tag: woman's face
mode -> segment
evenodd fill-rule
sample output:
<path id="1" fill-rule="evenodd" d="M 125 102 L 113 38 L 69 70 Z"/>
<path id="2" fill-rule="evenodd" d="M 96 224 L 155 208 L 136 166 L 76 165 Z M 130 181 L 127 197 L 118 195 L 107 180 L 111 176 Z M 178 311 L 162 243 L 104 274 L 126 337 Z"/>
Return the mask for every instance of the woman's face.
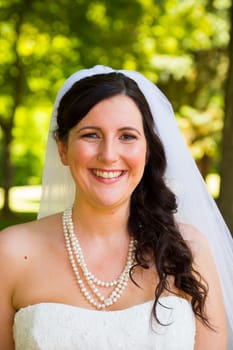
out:
<path id="1" fill-rule="evenodd" d="M 128 204 L 132 193 L 142 178 L 146 161 L 147 145 L 143 127 L 142 116 L 135 102 L 130 98 L 124 95 L 116 95 L 116 96 L 103 100 L 94 106 L 82 120 L 74 127 L 70 130 L 67 143 L 58 142 L 59 150 L 63 164 L 69 166 L 74 180 L 76 184 L 78 201 L 84 201 L 95 207 L 102 208 L 113 208 L 123 204 Z"/>

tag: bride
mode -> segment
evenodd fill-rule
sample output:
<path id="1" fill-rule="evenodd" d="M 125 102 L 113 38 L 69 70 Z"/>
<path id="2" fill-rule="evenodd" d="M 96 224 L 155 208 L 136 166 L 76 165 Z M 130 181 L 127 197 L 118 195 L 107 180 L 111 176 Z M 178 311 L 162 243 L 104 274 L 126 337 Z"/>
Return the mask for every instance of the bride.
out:
<path id="1" fill-rule="evenodd" d="M 189 350 L 225 350 L 232 345 L 232 333 L 233 315 L 229 305 L 232 305 L 232 239 L 213 201 L 207 192 L 205 186 L 177 128 L 170 104 L 158 89 L 139 73 L 127 71 L 115 71 L 107 67 L 97 66 L 73 74 L 65 83 L 59 92 L 54 106 L 47 147 L 43 180 L 43 190 L 38 220 L 5 229 L 0 235 L 0 348 L 6 350 L 124 349 Z"/>

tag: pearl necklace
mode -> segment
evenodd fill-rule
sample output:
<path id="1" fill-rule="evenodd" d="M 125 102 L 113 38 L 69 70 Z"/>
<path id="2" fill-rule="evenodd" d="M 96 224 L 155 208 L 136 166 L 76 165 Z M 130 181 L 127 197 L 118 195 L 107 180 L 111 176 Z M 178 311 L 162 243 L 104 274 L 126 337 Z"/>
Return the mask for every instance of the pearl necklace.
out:
<path id="1" fill-rule="evenodd" d="M 134 263 L 134 249 L 135 241 L 131 238 L 129 245 L 128 254 L 126 264 L 122 272 L 118 278 L 108 282 L 100 280 L 89 271 L 85 262 L 82 250 L 77 237 L 74 232 L 74 228 L 72 220 L 72 208 L 68 208 L 68 209 L 64 211 L 62 218 L 63 225 L 63 229 L 66 245 L 67 250 L 70 262 L 78 284 L 81 292 L 87 301 L 97 309 L 103 309 L 117 302 L 121 296 L 125 289 L 128 283 L 129 277 L 129 272 Z M 97 286 L 108 288 L 110 287 L 114 287 L 111 293 L 106 297 L 100 292 Z M 85 282 L 84 282 L 79 273 L 79 268 L 82 271 Z M 88 287 L 87 289 L 86 284 Z"/>

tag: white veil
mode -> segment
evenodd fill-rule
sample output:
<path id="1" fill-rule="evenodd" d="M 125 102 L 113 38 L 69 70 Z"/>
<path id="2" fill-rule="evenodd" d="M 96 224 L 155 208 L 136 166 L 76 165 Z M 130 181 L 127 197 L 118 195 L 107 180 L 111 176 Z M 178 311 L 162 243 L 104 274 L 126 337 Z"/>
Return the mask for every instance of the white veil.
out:
<path id="1" fill-rule="evenodd" d="M 207 236 L 214 258 L 218 271 L 223 293 L 228 322 L 229 332 L 229 350 L 233 348 L 233 241 L 229 231 L 214 201 L 208 192 L 204 182 L 178 128 L 171 105 L 167 99 L 156 86 L 139 73 L 132 71 L 118 70 L 135 81 L 144 95 L 150 107 L 156 127 L 156 132 L 159 136 L 165 148 L 168 166 L 166 173 L 166 180 L 171 189 L 176 193 L 178 201 L 178 216 L 184 222 L 189 223 L 198 228 L 201 232 Z M 85 77 L 97 74 L 108 73 L 115 71 L 108 67 L 96 66 L 90 69 L 84 69 L 75 73 L 68 78 L 58 93 L 54 106 L 51 121 L 48 139 L 44 169 L 42 187 L 42 195 L 38 218 L 57 212 L 62 211 L 73 204 L 74 194 L 74 185 L 68 167 L 61 164 L 57 150 L 56 142 L 53 138 L 53 132 L 56 127 L 56 115 L 59 102 L 62 97 L 71 87 L 75 82 Z"/>

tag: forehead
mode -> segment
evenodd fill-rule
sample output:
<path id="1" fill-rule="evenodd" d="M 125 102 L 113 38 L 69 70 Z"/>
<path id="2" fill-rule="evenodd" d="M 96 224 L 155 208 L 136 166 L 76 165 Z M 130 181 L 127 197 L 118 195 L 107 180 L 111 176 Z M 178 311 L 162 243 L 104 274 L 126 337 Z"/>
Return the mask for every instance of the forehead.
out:
<path id="1" fill-rule="evenodd" d="M 142 115 L 138 107 L 132 98 L 125 95 L 115 95 L 115 96 L 105 99 L 99 102 L 94 106 L 90 110 L 85 116 L 77 125 L 84 125 L 90 123 L 99 123 L 104 126 L 105 125 L 113 126 L 116 125 L 127 125 L 127 124 L 135 126 L 142 128 Z"/>

